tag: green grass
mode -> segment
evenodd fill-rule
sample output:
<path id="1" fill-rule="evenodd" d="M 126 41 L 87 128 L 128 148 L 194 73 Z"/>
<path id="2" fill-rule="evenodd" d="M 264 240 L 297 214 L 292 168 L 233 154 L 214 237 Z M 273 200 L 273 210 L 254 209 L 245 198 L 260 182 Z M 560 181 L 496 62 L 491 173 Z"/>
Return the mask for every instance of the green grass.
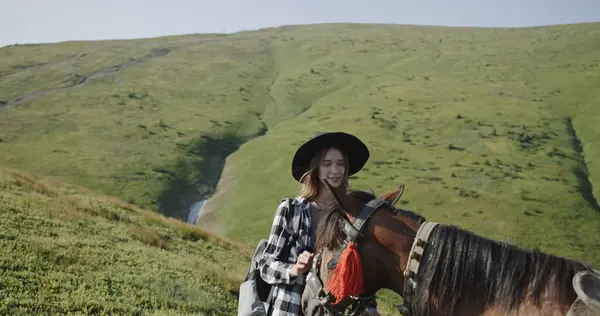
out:
<path id="1" fill-rule="evenodd" d="M 401 206 L 415 211 L 432 220 L 459 225 L 482 235 L 600 265 L 600 225 L 600 160 L 600 128 L 597 101 L 600 97 L 600 23 L 513 29 L 459 28 L 355 24 L 337 24 L 290 26 L 225 35 L 191 35 L 127 41 L 97 41 L 4 47 L 0 51 L 0 98 L 8 107 L 0 110 L 0 163 L 62 181 L 73 183 L 174 217 L 185 218 L 190 205 L 199 199 L 210 198 L 198 225 L 251 247 L 267 235 L 280 198 L 296 195 L 299 188 L 290 175 L 290 163 L 295 148 L 319 130 L 341 130 L 353 133 L 365 141 L 372 153 L 369 163 L 350 183 L 354 188 L 371 189 L 380 195 L 402 183 L 408 185 Z M 105 68 L 138 59 L 168 47 L 170 53 L 136 63 L 109 76 L 96 77 L 79 86 L 12 105 L 11 101 L 29 92 L 66 87 Z M 382 300 L 398 300 L 387 291 Z"/>
<path id="2" fill-rule="evenodd" d="M 234 314 L 237 307 L 237 289 L 249 258 L 249 251 L 244 247 L 210 234 L 199 228 L 143 210 L 114 198 L 99 196 L 79 188 L 37 178 L 19 171 L 1 168 L 0 173 L 0 246 L 3 250 L 0 257 L 0 314 L 27 315 L 42 313 L 95 314 L 217 315 Z"/>
<path id="3" fill-rule="evenodd" d="M 431 219 L 460 225 L 483 235 L 550 252 L 600 263 L 600 256 L 594 251 L 600 244 L 600 220 L 598 208 L 583 197 L 586 186 L 574 171 L 586 164 L 590 183 L 600 183 L 600 169 L 593 159 L 600 133 L 594 122 L 600 114 L 591 105 L 600 92 L 592 87 L 600 84 L 600 73 L 580 71 L 597 65 L 600 47 L 594 39 L 600 34 L 600 24 L 507 30 L 369 26 L 310 26 L 288 29 L 271 43 L 279 65 L 279 73 L 271 90 L 278 105 L 302 108 L 308 102 L 307 110 L 270 128 L 266 136 L 249 142 L 229 157 L 219 191 L 207 204 L 208 213 L 201 224 L 240 241 L 249 233 L 248 243 L 252 243 L 268 229 L 279 197 L 297 195 L 298 188 L 289 175 L 290 158 L 298 145 L 319 130 L 344 130 L 357 134 L 372 150 L 372 158 L 351 183 L 356 188 L 371 188 L 381 195 L 401 182 L 407 185 L 404 207 L 414 210 Z M 573 128 L 583 145 L 583 153 L 578 154 L 573 145 Z M 590 190 L 600 198 L 600 184 Z M 310 95 L 305 103 L 298 97 Z"/>
<path id="4" fill-rule="evenodd" d="M 102 196 L 83 188 L 37 177 L 15 169 L 0 167 L 0 246 L 3 250 L 0 257 L 0 314 L 22 315 L 43 314 L 66 314 L 79 315 L 102 314 L 153 315 L 234 315 L 237 309 L 238 288 L 250 260 L 251 250 L 240 244 L 212 234 L 198 227 L 142 209 L 113 197 Z M 381 301 L 383 311 L 393 311 L 393 301 Z"/>
<path id="5" fill-rule="evenodd" d="M 262 133 L 263 127 L 255 113 L 261 113 L 268 98 L 265 94 L 270 80 L 272 64 L 260 44 L 251 42 L 209 41 L 199 36 L 140 41 L 134 48 L 122 41 L 81 44 L 57 44 L 48 49 L 47 59 L 36 58 L 37 63 L 63 58 L 56 56 L 57 46 L 64 47 L 64 56 L 86 51 L 86 57 L 71 60 L 72 71 L 86 75 L 140 56 L 157 47 L 172 47 L 171 52 L 166 56 L 152 59 L 121 70 L 115 75 L 93 79 L 80 86 L 19 104 L 13 109 L 4 109 L 0 124 L 2 162 L 9 165 L 70 181 L 120 197 L 130 202 L 154 208 L 168 204 L 163 213 L 179 217 L 186 211 L 160 198 L 165 193 L 181 187 L 170 187 L 174 183 L 190 183 L 185 165 L 190 165 L 204 176 L 218 179 L 219 170 L 207 165 L 201 153 L 187 150 L 201 145 L 206 137 L 217 138 L 225 134 L 236 139 L 244 139 Z M 44 89 L 48 86 L 64 87 L 63 81 L 46 76 L 42 71 L 53 72 L 43 67 L 35 71 L 36 77 L 26 70 L 0 77 L 0 99 L 11 100 L 24 93 Z M 29 55 L 39 54 L 39 46 L 17 47 L 0 49 L 3 62 L 13 59 L 15 64 L 3 66 L 8 72 Z M 201 199 L 192 183 L 183 193 L 194 196 L 191 200 Z M 29 84 L 18 81 L 20 76 L 34 77 Z M 103 63 L 95 60 L 107 59 Z"/>

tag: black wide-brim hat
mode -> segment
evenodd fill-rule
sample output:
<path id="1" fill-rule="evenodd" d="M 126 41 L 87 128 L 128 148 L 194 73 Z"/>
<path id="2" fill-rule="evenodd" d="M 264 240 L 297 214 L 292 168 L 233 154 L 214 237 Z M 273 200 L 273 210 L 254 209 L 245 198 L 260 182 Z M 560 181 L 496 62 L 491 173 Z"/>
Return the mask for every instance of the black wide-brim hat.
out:
<path id="1" fill-rule="evenodd" d="M 299 147 L 294 156 L 292 162 L 292 174 L 295 180 L 299 181 L 305 172 L 309 169 L 311 160 L 316 153 L 325 148 L 334 147 L 340 149 L 347 156 L 348 162 L 348 177 L 360 171 L 368 160 L 370 155 L 368 148 L 362 141 L 353 135 L 342 132 L 330 132 L 328 133 L 319 133 Z"/>

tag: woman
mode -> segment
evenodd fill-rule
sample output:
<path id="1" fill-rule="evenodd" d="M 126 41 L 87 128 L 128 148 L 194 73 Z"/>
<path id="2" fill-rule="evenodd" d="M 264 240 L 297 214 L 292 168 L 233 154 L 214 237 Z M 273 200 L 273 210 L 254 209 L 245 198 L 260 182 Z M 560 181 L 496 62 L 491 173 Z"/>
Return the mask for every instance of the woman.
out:
<path id="1" fill-rule="evenodd" d="M 365 144 L 354 136 L 346 133 L 337 132 L 319 134 L 300 146 L 294 156 L 292 163 L 292 175 L 301 185 L 300 195 L 291 201 L 294 211 L 290 217 L 287 216 L 291 206 L 284 201 L 277 208 L 268 242 L 263 256 L 259 261 L 259 267 L 263 281 L 274 285 L 273 301 L 271 305 L 272 315 L 302 315 L 301 303 L 302 295 L 304 290 L 306 274 L 311 268 L 313 256 L 311 252 L 316 238 L 316 228 L 323 211 L 335 200 L 323 182 L 325 179 L 334 187 L 348 187 L 348 177 L 360 171 L 369 158 L 369 152 Z M 292 226 L 293 221 L 299 222 L 297 236 L 292 245 L 286 245 L 289 235 L 288 231 Z M 289 255 L 285 258 L 280 258 L 284 252 L 285 247 L 289 247 Z M 375 302 L 370 309 L 372 315 L 377 315 Z"/>

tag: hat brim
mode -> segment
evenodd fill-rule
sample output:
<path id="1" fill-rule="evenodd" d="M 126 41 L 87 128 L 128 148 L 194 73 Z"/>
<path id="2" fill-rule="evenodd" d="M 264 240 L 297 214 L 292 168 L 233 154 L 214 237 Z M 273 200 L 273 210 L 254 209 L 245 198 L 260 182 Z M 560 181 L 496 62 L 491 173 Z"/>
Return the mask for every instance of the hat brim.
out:
<path id="1" fill-rule="evenodd" d="M 344 152 L 348 160 L 348 168 L 347 172 L 349 176 L 354 174 L 361 170 L 369 158 L 370 154 L 368 148 L 361 140 L 354 136 L 343 132 L 333 132 L 331 133 L 324 133 L 314 137 L 299 147 L 294 156 L 292 162 L 292 174 L 295 180 L 299 182 L 304 173 L 309 170 L 311 158 L 319 151 L 325 148 L 332 147 L 338 148 Z"/>

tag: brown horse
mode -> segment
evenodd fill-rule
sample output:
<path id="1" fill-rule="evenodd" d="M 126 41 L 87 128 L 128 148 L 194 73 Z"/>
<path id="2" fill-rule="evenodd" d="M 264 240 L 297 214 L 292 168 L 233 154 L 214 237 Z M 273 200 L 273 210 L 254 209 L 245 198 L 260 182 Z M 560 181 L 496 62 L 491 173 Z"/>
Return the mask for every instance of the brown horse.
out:
<path id="1" fill-rule="evenodd" d="M 402 196 L 403 186 L 381 197 L 383 204 L 372 204 L 377 198 L 369 192 L 356 191 L 348 194 L 329 186 L 337 201 L 321 220 L 318 229 L 313 270 L 307 279 L 307 289 L 303 298 L 305 315 L 323 315 L 326 308 L 332 314 L 342 315 L 345 310 L 353 310 L 357 316 L 365 306 L 365 302 L 383 288 L 392 290 L 402 296 L 406 304 L 401 311 L 404 315 L 504 315 L 566 315 L 577 297 L 573 287 L 573 278 L 578 272 L 592 269 L 588 264 L 534 250 L 525 249 L 479 236 L 471 232 L 452 225 L 436 224 L 422 241 L 414 242 L 420 227 L 427 222 L 425 218 L 410 211 L 393 208 L 394 203 Z M 328 287 L 333 278 L 344 278 L 346 283 L 359 281 L 360 293 L 348 294 L 339 289 L 334 295 Z M 409 260 L 419 265 L 415 271 L 407 271 Z M 356 236 L 354 246 L 349 248 L 348 234 Z M 365 205 L 371 205 L 371 210 L 365 213 Z M 420 247 L 422 252 L 416 251 L 416 255 L 410 251 Z M 354 263 L 347 262 L 358 256 Z M 359 221 L 363 227 L 355 227 Z"/>

